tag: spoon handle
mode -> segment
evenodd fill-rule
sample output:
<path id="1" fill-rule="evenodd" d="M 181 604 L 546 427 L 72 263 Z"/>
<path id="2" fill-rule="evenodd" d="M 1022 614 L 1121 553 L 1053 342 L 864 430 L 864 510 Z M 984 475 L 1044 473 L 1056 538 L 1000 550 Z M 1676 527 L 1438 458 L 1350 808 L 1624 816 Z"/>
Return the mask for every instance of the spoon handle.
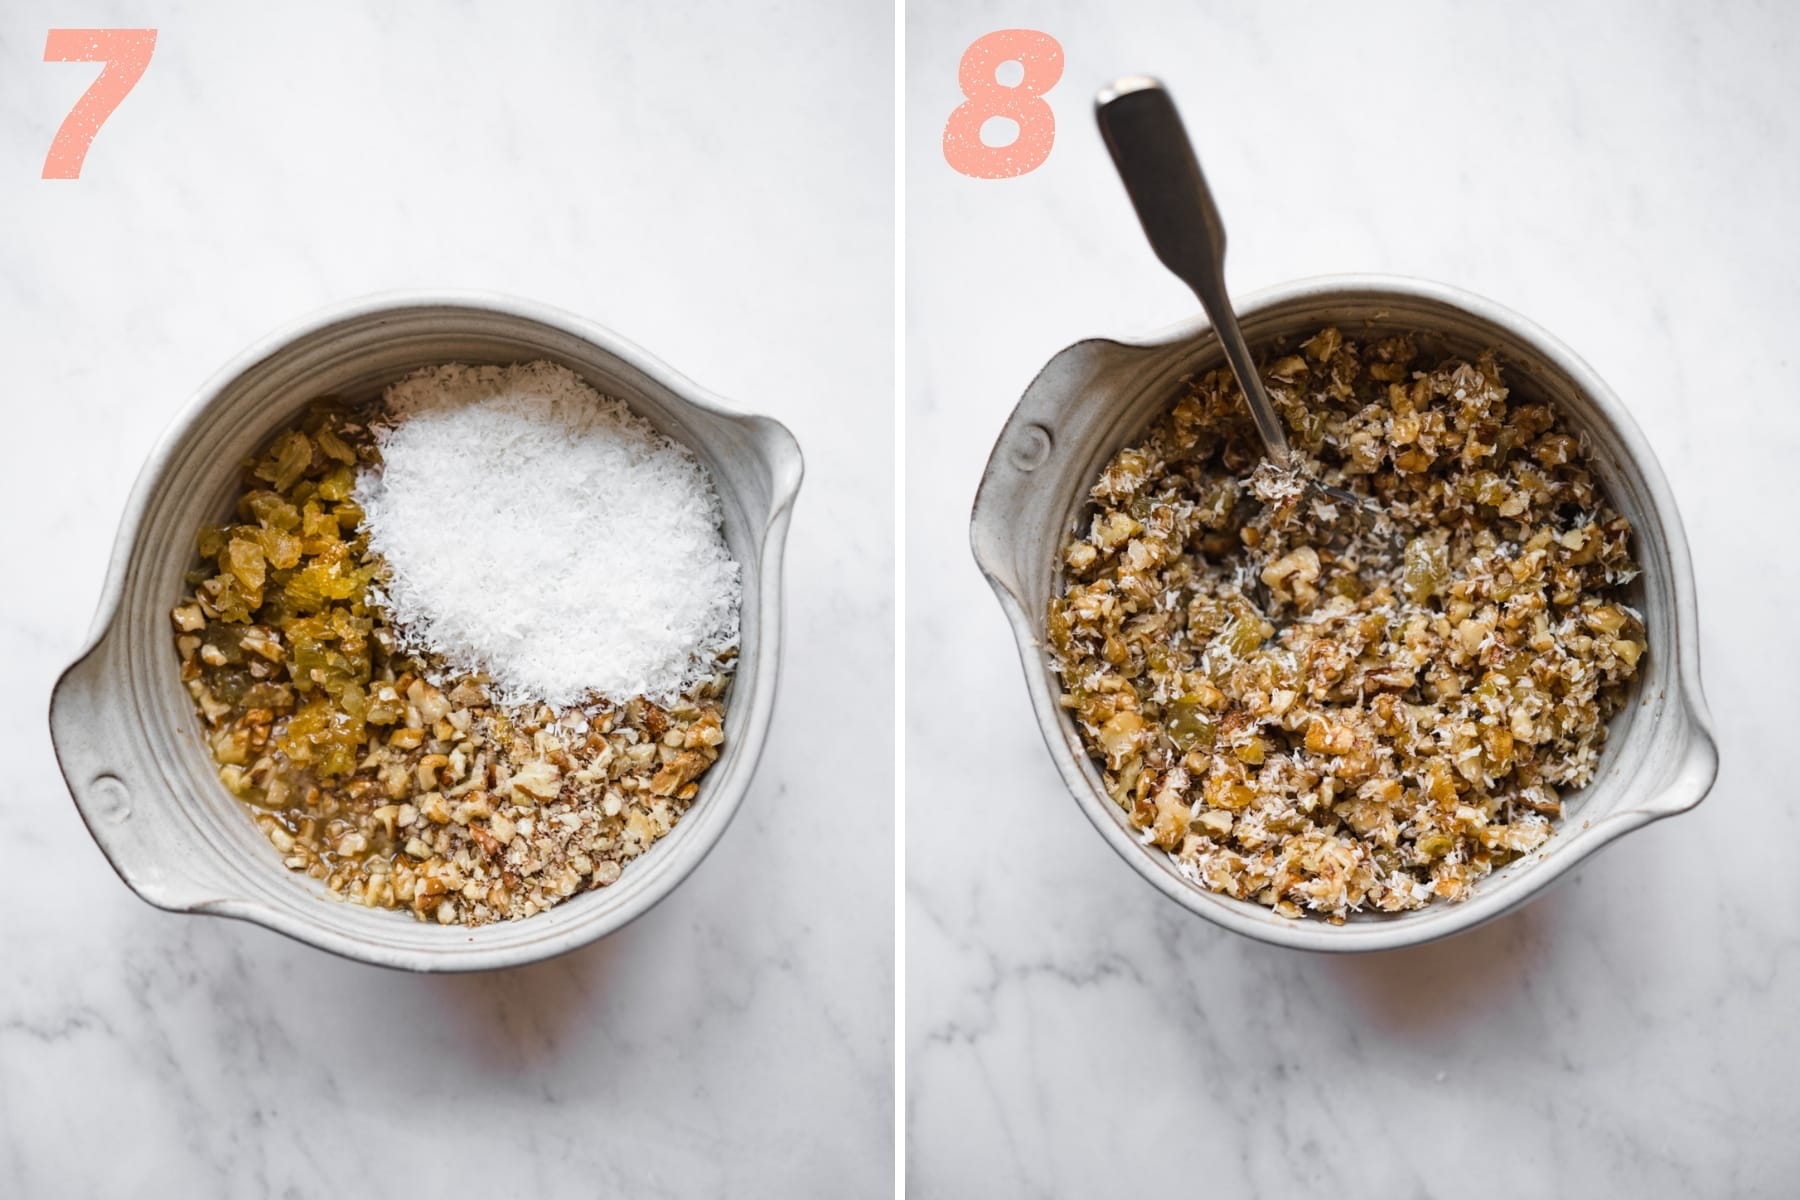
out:
<path id="1" fill-rule="evenodd" d="M 1156 79 L 1134 75 L 1117 80 L 1096 96 L 1096 117 L 1104 140 L 1157 258 L 1194 291 L 1220 339 L 1227 358 L 1245 396 L 1270 459 L 1283 469 L 1289 465 L 1289 451 L 1284 427 L 1267 396 L 1228 299 L 1223 272 L 1226 239 L 1224 227 L 1178 113 L 1168 93 Z"/>

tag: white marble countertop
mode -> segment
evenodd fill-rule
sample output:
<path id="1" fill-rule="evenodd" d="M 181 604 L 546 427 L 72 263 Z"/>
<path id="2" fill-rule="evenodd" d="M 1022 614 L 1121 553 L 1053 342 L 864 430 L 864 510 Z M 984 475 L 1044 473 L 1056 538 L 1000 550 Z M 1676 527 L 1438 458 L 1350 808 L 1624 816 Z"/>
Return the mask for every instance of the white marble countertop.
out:
<path id="1" fill-rule="evenodd" d="M 1800 1116 L 1800 912 L 1791 749 L 1799 560 L 1787 511 L 1800 430 L 1793 324 L 1800 293 L 1800 242 L 1789 231 L 1800 177 L 1799 11 L 1772 6 L 1558 5 L 1038 4 L 1025 13 L 914 0 L 908 15 L 907 1046 L 908 1180 L 918 1197 L 1200 1194 L 1228 1196 L 1793 1196 Z M 967 552 L 968 507 L 995 433 L 1034 372 L 1062 346 L 1088 336 L 1142 334 L 1188 314 L 1194 303 L 1151 256 L 1092 125 L 1091 94 L 1112 76 L 1160 74 L 1181 102 L 1231 233 L 1229 280 L 1238 291 L 1317 273 L 1376 271 L 1436 278 L 1491 297 L 1536 319 L 1583 354 L 1623 397 L 1659 455 L 1683 511 L 1698 573 L 1705 678 L 1724 765 L 1707 804 L 1612 846 L 1539 902 L 1480 931 L 1414 951 L 1349 960 L 1258 946 L 1201 922 L 1160 897 L 1103 844 L 1059 783 L 1032 720 L 1005 622 Z M 955 103 L 957 58 L 978 35 L 1011 24 L 1050 32 L 1067 52 L 1056 146 L 1043 168 L 1013 181 L 977 183 L 947 169 L 936 141 Z"/>
<path id="2" fill-rule="evenodd" d="M 14 586 L 0 611 L 0 655 L 11 683 L 0 706 L 0 756 L 10 767 L 0 848 L 0 1194 L 10 1198 L 149 1196 L 882 1196 L 892 1184 L 892 539 L 893 207 L 891 14 L 818 2 L 781 5 L 536 5 L 379 6 L 340 1 L 275 9 L 249 4 L 7 4 L 0 13 L 0 324 L 9 461 L 0 475 L 1 542 Z M 789 642 L 780 703 L 757 783 L 716 851 L 669 900 L 617 936 L 551 964 L 487 977 L 421 978 L 345 963 L 255 927 L 153 911 L 116 880 L 79 822 L 53 762 L 44 715 L 52 679 L 84 640 L 120 511 L 136 471 L 166 421 L 214 370 L 254 339 L 321 306 L 379 289 L 436 286 L 496 289 L 559 305 L 621 331 L 702 384 L 791 426 L 809 460 L 788 554 Z M 149 72 L 99 133 L 78 182 L 38 179 L 53 132 L 96 68 L 39 62 L 50 26 L 158 26 Z"/>

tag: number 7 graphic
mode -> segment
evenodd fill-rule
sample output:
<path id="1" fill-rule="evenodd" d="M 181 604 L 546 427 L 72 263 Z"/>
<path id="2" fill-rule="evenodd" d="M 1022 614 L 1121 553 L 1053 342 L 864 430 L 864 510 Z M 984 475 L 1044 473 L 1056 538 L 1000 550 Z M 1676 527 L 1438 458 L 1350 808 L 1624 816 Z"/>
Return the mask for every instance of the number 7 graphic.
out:
<path id="1" fill-rule="evenodd" d="M 77 179 L 92 141 L 102 125 L 141 78 L 148 64 L 156 41 L 156 29 L 50 29 L 48 33 L 44 55 L 45 62 L 104 62 L 103 70 L 64 119 L 51 144 L 42 172 L 42 179 Z"/>

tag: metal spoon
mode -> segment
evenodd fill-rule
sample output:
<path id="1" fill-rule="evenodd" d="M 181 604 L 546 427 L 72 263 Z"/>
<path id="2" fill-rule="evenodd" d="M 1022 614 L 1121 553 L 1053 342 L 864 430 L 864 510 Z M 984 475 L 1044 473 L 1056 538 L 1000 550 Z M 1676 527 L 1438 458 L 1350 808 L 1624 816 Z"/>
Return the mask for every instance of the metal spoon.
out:
<path id="1" fill-rule="evenodd" d="M 1194 292 L 1212 324 L 1247 403 L 1269 459 L 1283 471 L 1297 468 L 1281 419 L 1272 406 L 1228 298 L 1223 273 L 1226 239 L 1224 226 L 1173 101 L 1158 80 L 1145 76 L 1127 76 L 1102 89 L 1096 97 L 1096 117 L 1102 134 L 1153 250 L 1161 261 Z M 1369 513 L 1370 501 L 1307 476 L 1306 483 L 1354 512 Z"/>

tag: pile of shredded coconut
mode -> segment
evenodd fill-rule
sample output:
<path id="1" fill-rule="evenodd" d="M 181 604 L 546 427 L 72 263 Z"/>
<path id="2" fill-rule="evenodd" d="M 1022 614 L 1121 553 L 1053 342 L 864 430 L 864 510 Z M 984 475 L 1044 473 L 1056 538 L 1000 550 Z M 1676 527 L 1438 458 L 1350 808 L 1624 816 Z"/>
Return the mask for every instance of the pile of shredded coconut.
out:
<path id="1" fill-rule="evenodd" d="M 371 550 L 387 563 L 381 598 L 406 644 L 441 661 L 444 682 L 460 673 L 485 673 L 502 704 L 542 703 L 557 707 L 643 696 L 665 706 L 714 673 L 737 644 L 741 572 L 722 539 L 722 508 L 708 474 L 691 450 L 668 439 L 619 401 L 599 394 L 565 367 L 541 361 L 504 367 L 451 364 L 419 370 L 384 393 L 385 418 L 373 428 L 383 463 L 359 472 L 354 497 L 364 510 Z"/>

